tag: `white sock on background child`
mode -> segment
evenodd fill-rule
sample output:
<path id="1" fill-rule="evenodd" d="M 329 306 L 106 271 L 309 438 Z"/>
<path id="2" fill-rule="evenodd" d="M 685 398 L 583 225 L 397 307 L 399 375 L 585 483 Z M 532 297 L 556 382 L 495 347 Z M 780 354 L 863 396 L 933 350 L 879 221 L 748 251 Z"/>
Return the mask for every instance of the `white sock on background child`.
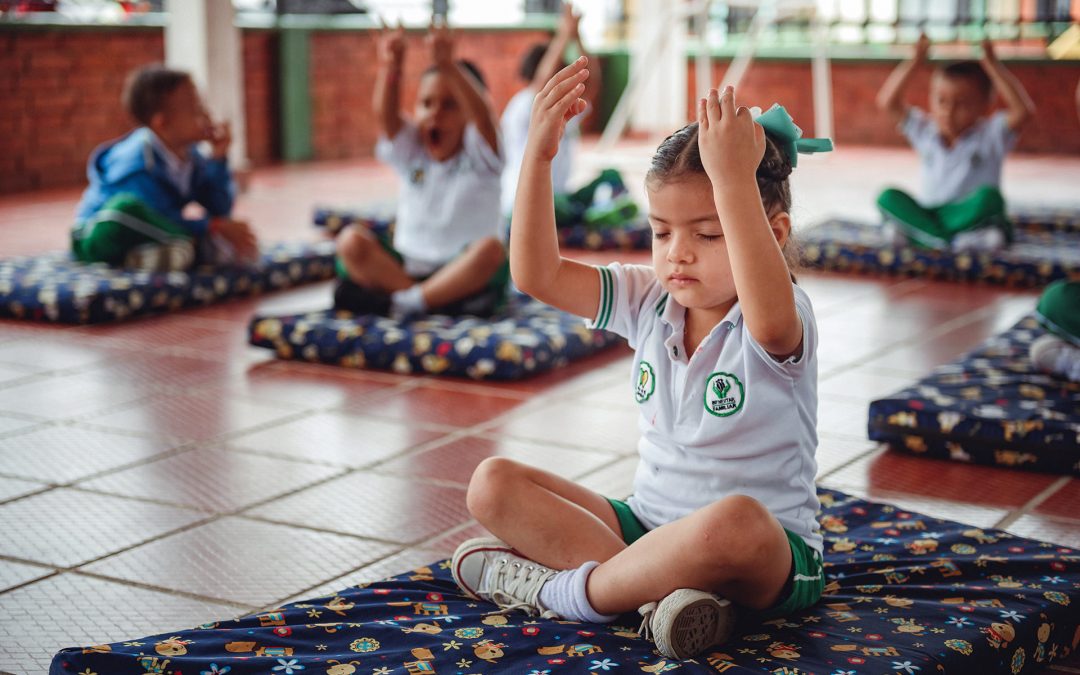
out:
<path id="1" fill-rule="evenodd" d="M 415 284 L 409 288 L 398 291 L 391 294 L 391 313 L 395 316 L 408 316 L 425 313 L 427 311 L 427 307 L 423 297 L 422 290 L 419 284 Z"/>
<path id="2" fill-rule="evenodd" d="M 542 606 L 555 612 L 564 619 L 594 623 L 610 623 L 616 619 L 618 615 L 604 615 L 597 612 L 591 605 L 587 597 L 586 586 L 589 575 L 600 563 L 590 561 L 575 569 L 560 571 L 548 580 L 541 589 L 538 598 Z"/>

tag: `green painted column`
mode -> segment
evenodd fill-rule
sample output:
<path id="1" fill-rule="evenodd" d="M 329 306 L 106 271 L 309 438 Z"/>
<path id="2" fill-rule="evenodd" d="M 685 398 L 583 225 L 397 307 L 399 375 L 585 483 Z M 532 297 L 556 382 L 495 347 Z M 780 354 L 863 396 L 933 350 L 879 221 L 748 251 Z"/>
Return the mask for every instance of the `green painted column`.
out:
<path id="1" fill-rule="evenodd" d="M 313 158 L 311 99 L 309 65 L 310 59 L 310 30 L 285 28 L 280 33 L 280 78 L 281 140 L 282 156 L 285 161 L 301 161 Z"/>

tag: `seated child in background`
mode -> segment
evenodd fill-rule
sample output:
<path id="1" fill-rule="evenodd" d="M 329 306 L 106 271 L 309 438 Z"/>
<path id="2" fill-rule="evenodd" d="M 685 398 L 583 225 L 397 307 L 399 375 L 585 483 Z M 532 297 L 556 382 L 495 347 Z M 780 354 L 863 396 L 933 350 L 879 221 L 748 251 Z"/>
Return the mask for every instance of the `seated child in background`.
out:
<path id="1" fill-rule="evenodd" d="M 556 34 L 551 41 L 534 45 L 523 58 L 519 68 L 519 76 L 528 84 L 511 98 L 503 112 L 500 122 L 507 164 L 502 175 L 502 214 L 509 216 L 512 210 L 526 144 L 533 101 L 536 95 L 564 63 L 564 54 L 571 43 L 581 55 L 589 56 L 581 41 L 579 31 L 580 16 L 574 14 L 570 3 L 563 5 Z M 580 115 L 568 122 L 552 167 L 556 222 L 558 228 L 582 224 L 598 227 L 624 224 L 637 213 L 637 207 L 627 193 L 623 180 L 615 169 L 605 169 L 594 180 L 575 191 L 570 191 L 568 186 L 580 135 Z M 597 64 L 594 60 L 583 98 L 592 105 L 601 87 Z"/>
<path id="2" fill-rule="evenodd" d="M 1074 382 L 1080 382 L 1080 281 L 1070 281 L 1060 280 L 1048 286 L 1040 297 L 1036 311 L 1038 320 L 1049 333 L 1033 341 L 1030 349 L 1030 360 L 1038 370 L 1059 376 Z"/>
<path id="3" fill-rule="evenodd" d="M 638 610 L 645 616 L 644 630 L 668 658 L 689 658 L 729 636 L 735 605 L 768 616 L 790 616 L 816 603 L 824 588 L 816 490 L 817 330 L 810 299 L 793 281 L 787 256 L 792 255 L 789 176 L 798 151 L 830 149 L 830 143 L 805 138 L 780 106 L 754 119 L 750 110 L 735 106 L 733 89 L 713 90 L 698 105 L 698 121 L 672 134 L 659 146 L 645 180 L 654 240 L 651 266 L 620 264 L 596 267 L 560 257 L 555 230 L 550 170 L 566 120 L 584 109 L 585 58 L 560 71 L 536 98 L 511 232 L 511 263 L 515 282 L 534 297 L 626 337 L 636 353 L 629 385 L 639 406 L 640 454 L 633 495 L 626 501 L 607 498 L 557 475 L 505 458 L 487 458 L 475 469 L 466 495 L 470 513 L 496 536 L 465 541 L 456 551 L 450 567 L 455 580 L 468 595 L 535 615 L 576 621 L 611 622 L 621 613 Z"/>
<path id="4" fill-rule="evenodd" d="M 430 311 L 489 315 L 501 305 L 509 277 L 505 248 L 500 238 L 500 175 L 503 167 L 496 118 L 478 71 L 468 62 L 454 60 L 454 39 L 446 26 L 432 26 L 427 37 L 433 64 L 421 75 L 413 119 L 403 117 L 400 110 L 401 73 L 405 54 L 405 31 L 401 27 L 381 33 L 374 105 L 384 135 L 378 141 L 375 156 L 395 169 L 402 182 L 392 243 L 379 239 L 362 224 L 349 225 L 338 236 L 338 269 L 340 280 L 335 296 L 335 308 L 354 312 L 388 314 L 401 318 Z"/>
<path id="5" fill-rule="evenodd" d="M 915 245 L 936 249 L 996 248 L 1013 239 L 1000 186 L 1002 164 L 1006 153 L 1014 147 L 1019 130 L 1034 116 L 1034 105 L 1019 82 L 1009 73 L 995 55 L 991 41 L 982 41 L 983 56 L 980 62 L 964 61 L 936 68 L 931 78 L 928 113 L 903 101 L 906 88 L 915 70 L 926 63 L 930 42 L 923 34 L 916 44 L 913 58 L 898 65 L 878 93 L 877 105 L 900 125 L 900 129 L 920 156 L 923 188 L 919 202 L 898 189 L 886 189 L 876 201 L 885 218 Z M 1003 98 L 1006 109 L 989 114 L 994 90 Z"/>
<path id="6" fill-rule="evenodd" d="M 170 271 L 187 269 L 197 262 L 220 264 L 254 262 L 258 253 L 254 234 L 247 223 L 230 218 L 235 189 L 226 159 L 232 137 L 227 123 L 212 124 L 189 73 L 150 64 L 129 74 L 122 97 L 125 109 L 141 126 L 121 138 L 101 145 L 92 154 L 87 168 L 90 182 L 78 206 L 72 237 L 72 251 L 78 260 L 147 270 Z M 204 206 L 208 217 L 184 218 L 183 210 L 193 202 Z M 209 158 L 198 152 L 197 143 L 208 140 L 212 149 Z"/>

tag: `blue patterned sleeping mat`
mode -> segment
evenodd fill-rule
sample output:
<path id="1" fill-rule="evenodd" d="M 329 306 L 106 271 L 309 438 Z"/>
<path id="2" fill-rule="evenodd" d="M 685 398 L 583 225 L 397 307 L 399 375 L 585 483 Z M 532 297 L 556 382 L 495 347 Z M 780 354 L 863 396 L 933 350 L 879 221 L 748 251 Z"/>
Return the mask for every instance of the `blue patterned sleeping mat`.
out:
<path id="1" fill-rule="evenodd" d="M 232 619 L 226 619 L 121 642 L 64 649 L 54 656 L 50 674 L 167 675 L 365 675 L 505 673 L 540 675 L 616 673 L 754 673 L 838 675 L 981 675 L 1035 673 L 1075 652 L 1080 624 L 1080 551 L 930 517 L 822 489 L 820 521 L 825 532 L 826 595 L 810 610 L 764 622 L 747 615 L 741 618 L 732 639 L 692 660 L 667 661 L 637 634 L 638 615 L 627 615 L 610 626 L 532 619 L 521 613 L 498 614 L 494 605 L 472 601 L 457 589 L 443 560 L 382 581 Z"/>

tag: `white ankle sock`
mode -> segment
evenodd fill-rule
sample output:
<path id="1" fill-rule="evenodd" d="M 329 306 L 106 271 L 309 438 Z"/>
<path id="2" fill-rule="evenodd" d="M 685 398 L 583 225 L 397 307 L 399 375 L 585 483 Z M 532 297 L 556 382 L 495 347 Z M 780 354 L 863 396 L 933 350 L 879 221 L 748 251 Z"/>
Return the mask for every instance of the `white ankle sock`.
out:
<path id="1" fill-rule="evenodd" d="M 391 312 L 396 315 L 403 315 L 405 316 L 424 313 L 427 309 L 423 296 L 420 284 L 416 284 L 408 288 L 398 291 L 391 294 Z"/>
<path id="2" fill-rule="evenodd" d="M 1053 367 L 1054 372 L 1074 382 L 1080 382 L 1080 349 L 1067 344 L 1059 352 Z"/>
<path id="3" fill-rule="evenodd" d="M 591 605 L 587 597 L 586 586 L 589 575 L 600 563 L 590 561 L 575 569 L 560 571 L 541 588 L 538 600 L 542 606 L 555 612 L 565 620 L 583 621 L 593 623 L 610 623 L 616 619 L 618 615 L 604 615 L 597 612 Z"/>

